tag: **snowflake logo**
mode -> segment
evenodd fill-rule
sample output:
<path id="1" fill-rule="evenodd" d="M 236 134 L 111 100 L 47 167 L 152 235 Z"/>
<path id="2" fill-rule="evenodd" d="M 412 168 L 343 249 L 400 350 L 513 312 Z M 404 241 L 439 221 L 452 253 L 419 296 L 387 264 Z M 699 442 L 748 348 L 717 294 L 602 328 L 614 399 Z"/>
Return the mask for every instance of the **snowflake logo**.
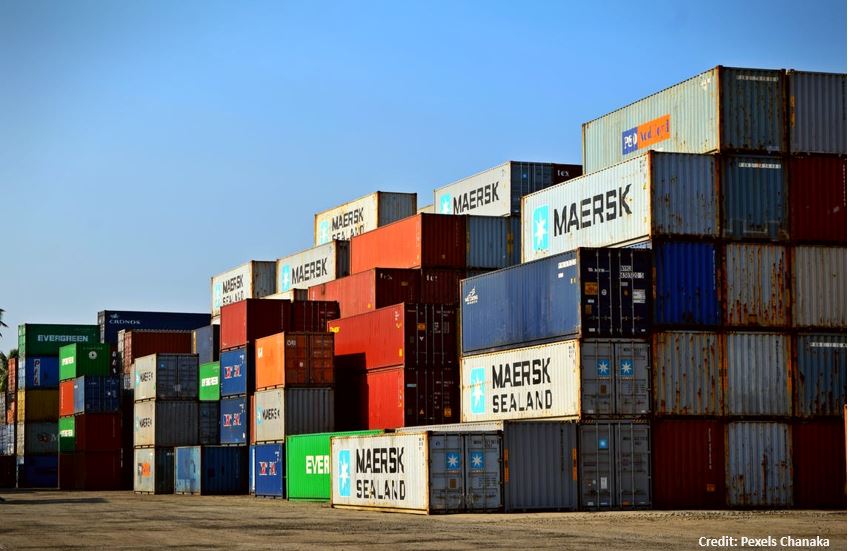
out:
<path id="1" fill-rule="evenodd" d="M 548 229 L 549 213 L 549 207 L 546 205 L 542 205 L 533 210 L 533 234 L 534 250 L 547 250 L 549 247 L 549 233 Z"/>
<path id="2" fill-rule="evenodd" d="M 461 462 L 459 453 L 455 452 L 450 452 L 446 454 L 446 469 L 455 471 L 460 469 Z"/>
<path id="3" fill-rule="evenodd" d="M 339 473 L 338 477 L 339 493 L 340 497 L 350 497 L 350 450 L 341 450 L 339 453 Z"/>
<path id="4" fill-rule="evenodd" d="M 600 377 L 609 377 L 610 373 L 610 363 L 608 359 L 602 359 L 597 361 L 597 375 Z"/>
<path id="5" fill-rule="evenodd" d="M 485 379 L 485 368 L 474 368 L 471 372 L 471 395 L 472 399 L 471 410 L 471 414 L 481 414 L 485 413 L 485 393 L 484 389 Z"/>

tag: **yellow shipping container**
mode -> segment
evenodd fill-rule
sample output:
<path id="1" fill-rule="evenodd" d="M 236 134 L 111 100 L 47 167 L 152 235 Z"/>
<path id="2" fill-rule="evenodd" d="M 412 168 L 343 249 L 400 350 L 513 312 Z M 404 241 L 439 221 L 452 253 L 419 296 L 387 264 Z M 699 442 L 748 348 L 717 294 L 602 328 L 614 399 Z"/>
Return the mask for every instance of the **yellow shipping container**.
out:
<path id="1" fill-rule="evenodd" d="M 25 423 L 44 421 L 57 421 L 59 416 L 59 393 L 58 389 L 41 389 L 37 390 L 19 390 L 17 394 L 17 422 Z"/>

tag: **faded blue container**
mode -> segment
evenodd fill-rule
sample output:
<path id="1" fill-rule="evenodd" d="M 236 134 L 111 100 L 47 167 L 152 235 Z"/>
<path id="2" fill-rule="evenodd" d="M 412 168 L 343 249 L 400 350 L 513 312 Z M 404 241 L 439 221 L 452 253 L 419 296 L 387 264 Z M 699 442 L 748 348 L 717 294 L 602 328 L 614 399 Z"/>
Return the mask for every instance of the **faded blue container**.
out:
<path id="1" fill-rule="evenodd" d="M 468 216 L 466 227 L 467 236 L 466 259 L 468 269 L 501 269 L 521 263 L 521 216 L 500 217 L 482 216 Z"/>
<path id="2" fill-rule="evenodd" d="M 246 447 L 207 446 L 175 447 L 175 494 L 231 495 L 246 494 L 248 487 L 248 451 Z"/>
<path id="3" fill-rule="evenodd" d="M 252 346 L 221 352 L 220 357 L 220 380 L 221 396 L 230 396 L 243 395 L 254 391 L 254 369 L 255 362 Z"/>
<path id="4" fill-rule="evenodd" d="M 246 445 L 249 441 L 249 430 L 250 420 L 249 411 L 247 405 L 247 398 L 243 396 L 239 397 L 222 399 L 220 402 L 220 444 L 227 444 Z"/>
<path id="5" fill-rule="evenodd" d="M 795 349 L 797 357 L 795 376 L 795 417 L 842 416 L 843 406 L 846 402 L 846 365 L 848 358 L 846 351 L 846 336 L 844 332 L 836 334 L 802 334 L 797 336 Z"/>
<path id="6" fill-rule="evenodd" d="M 52 454 L 50 455 L 36 455 L 18 456 L 17 461 L 17 467 L 18 487 L 23 488 L 58 488 L 58 454 Z"/>
<path id="7" fill-rule="evenodd" d="M 123 329 L 174 330 L 193 330 L 200 327 L 209 325 L 211 321 L 211 315 L 207 313 L 182 313 L 126 311 L 103 310 L 98 313 L 98 323 L 100 330 L 100 341 L 106 343 L 117 344 L 118 332 Z"/>
<path id="8" fill-rule="evenodd" d="M 212 445 L 216 445 L 220 443 L 220 402 L 216 401 L 212 402 L 199 402 L 198 406 L 199 424 L 199 443 L 205 446 Z"/>
<path id="9" fill-rule="evenodd" d="M 723 198 L 723 234 L 726 239 L 756 239 L 785 240 L 789 238 L 788 221 L 788 194 L 784 163 L 780 158 L 761 156 L 727 156 L 722 159 L 721 189 Z"/>
<path id="10" fill-rule="evenodd" d="M 720 266 L 716 245 L 708 242 L 691 242 L 681 241 L 659 242 L 655 241 L 651 244 L 654 254 L 655 276 L 655 301 L 654 324 L 661 326 L 689 326 L 698 327 L 719 325 L 721 317 L 718 277 Z"/>
<path id="11" fill-rule="evenodd" d="M 121 401 L 121 379 L 116 376 L 81 376 L 74 380 L 74 414 L 95 413 L 107 413 L 120 411 Z"/>
<path id="12" fill-rule="evenodd" d="M 199 364 L 209 363 L 219 360 L 220 338 L 220 325 L 209 325 L 195 329 L 192 333 L 192 353 L 197 354 L 199 359 Z"/>
<path id="13" fill-rule="evenodd" d="M 284 486 L 284 475 L 285 459 L 283 451 L 283 444 L 277 443 L 273 444 L 255 444 L 254 472 L 255 480 L 255 495 L 260 496 L 285 497 Z"/>
<path id="14" fill-rule="evenodd" d="M 466 353 L 494 350 L 545 342 L 570 336 L 631 338 L 647 336 L 651 328 L 651 250 L 626 248 L 612 249 L 593 249 L 583 248 L 463 280 L 461 297 L 462 351 Z"/>
<path id="15" fill-rule="evenodd" d="M 59 384 L 59 358 L 47 356 L 45 357 L 27 357 L 18 365 L 18 388 L 23 389 L 37 389 L 58 388 Z"/>

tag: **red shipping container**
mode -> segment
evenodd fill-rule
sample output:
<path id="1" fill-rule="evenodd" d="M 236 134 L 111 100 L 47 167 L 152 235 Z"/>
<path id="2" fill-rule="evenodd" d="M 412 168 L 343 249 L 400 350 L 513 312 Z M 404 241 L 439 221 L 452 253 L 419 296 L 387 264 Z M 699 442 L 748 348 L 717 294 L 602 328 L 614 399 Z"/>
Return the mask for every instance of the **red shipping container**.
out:
<path id="1" fill-rule="evenodd" d="M 793 240 L 799 242 L 834 242 L 845 243 L 846 237 L 846 162 L 843 158 L 824 156 L 811 156 L 807 157 L 791 157 L 789 164 L 790 235 Z"/>
<path id="2" fill-rule="evenodd" d="M 255 346 L 255 390 L 284 386 L 305 386 L 314 385 L 325 386 L 334 384 L 334 356 L 333 333 L 326 333 L 289 332 L 272 335 L 257 340 Z"/>
<path id="3" fill-rule="evenodd" d="M 291 302 L 287 300 L 255 299 L 247 299 L 237 302 L 222 306 L 221 311 L 220 345 L 222 350 L 243 346 L 259 338 L 282 332 L 286 329 L 291 315 Z"/>
<path id="4" fill-rule="evenodd" d="M 17 381 L 17 358 L 9 358 L 7 365 L 7 393 L 15 393 L 17 389 L 16 383 Z"/>
<path id="5" fill-rule="evenodd" d="M 335 334 L 336 369 L 376 369 L 401 365 L 412 367 L 417 365 L 458 366 L 456 310 L 454 306 L 413 304 L 399 304 L 359 315 L 332 321 L 328 325 L 329 330 Z"/>
<path id="6" fill-rule="evenodd" d="M 795 506 L 802 508 L 844 508 L 846 497 L 846 477 L 845 430 L 842 420 L 836 418 L 805 422 L 795 422 L 792 431 L 794 458 L 794 474 Z"/>
<path id="7" fill-rule="evenodd" d="M 138 358 L 157 353 L 191 353 L 191 331 L 165 331 L 143 330 L 124 331 L 124 338 L 122 364 L 124 374 L 132 375 L 132 363 Z"/>
<path id="8" fill-rule="evenodd" d="M 298 332 L 326 332 L 327 323 L 331 320 L 340 319 L 339 306 L 338 302 L 334 301 L 303 300 L 301 301 L 294 301 L 291 306 L 291 319 L 283 331 Z"/>
<path id="9" fill-rule="evenodd" d="M 58 457 L 58 486 L 61 491 L 73 491 L 81 489 L 78 485 L 76 474 L 76 454 L 72 452 L 60 453 Z"/>
<path id="10" fill-rule="evenodd" d="M 59 455 L 59 483 L 60 489 L 85 490 L 89 491 L 116 490 L 121 490 L 121 450 L 114 451 L 82 452 L 64 453 Z"/>
<path id="11" fill-rule="evenodd" d="M 74 387 L 75 379 L 70 379 L 65 381 L 61 381 L 59 385 L 59 416 L 63 417 L 66 416 L 74 416 Z"/>
<path id="12" fill-rule="evenodd" d="M 460 301 L 460 281 L 470 275 L 464 270 L 442 269 L 425 269 L 421 271 L 421 288 L 420 297 L 417 302 L 427 304 L 458 304 Z"/>
<path id="13" fill-rule="evenodd" d="M 458 371 L 456 366 L 444 367 L 424 367 L 408 368 L 398 366 L 393 368 L 367 371 L 365 375 L 367 384 L 367 395 L 368 429 L 390 429 L 421 425 L 455 423 L 459 422 L 459 406 Z"/>
<path id="14" fill-rule="evenodd" d="M 351 238 L 351 273 L 357 273 L 380 267 L 387 268 L 416 268 L 429 267 L 464 268 L 466 264 L 466 217 L 460 216 L 433 214 L 418 214 L 358 235 Z"/>
<path id="15" fill-rule="evenodd" d="M 655 421 L 652 428 L 653 504 L 657 509 L 700 509 L 723 508 L 725 503 L 725 481 L 724 426 L 721 421 L 705 419 L 664 419 Z"/>
<path id="16" fill-rule="evenodd" d="M 120 449 L 122 444 L 122 419 L 120 413 L 90 413 L 75 416 L 75 445 L 77 451 L 112 451 Z"/>

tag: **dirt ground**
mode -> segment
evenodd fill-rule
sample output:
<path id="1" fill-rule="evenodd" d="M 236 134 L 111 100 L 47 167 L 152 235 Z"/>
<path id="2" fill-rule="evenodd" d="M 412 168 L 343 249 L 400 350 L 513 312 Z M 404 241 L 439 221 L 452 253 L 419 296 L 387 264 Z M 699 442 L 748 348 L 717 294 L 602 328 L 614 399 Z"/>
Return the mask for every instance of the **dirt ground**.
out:
<path id="1" fill-rule="evenodd" d="M 0 491 L 0 549 L 87 548 L 157 549 L 165 546 L 214 549 L 258 549 L 373 548 L 460 549 L 489 548 L 516 549 L 593 549 L 637 551 L 643 549 L 699 549 L 699 536 L 774 537 L 778 542 L 781 536 L 829 538 L 831 549 L 846 549 L 846 514 L 842 511 L 771 511 L 663 512 L 554 513 L 426 516 L 330 509 L 328 505 L 253 498 L 248 496 L 218 497 L 136 495 L 129 492 Z"/>

